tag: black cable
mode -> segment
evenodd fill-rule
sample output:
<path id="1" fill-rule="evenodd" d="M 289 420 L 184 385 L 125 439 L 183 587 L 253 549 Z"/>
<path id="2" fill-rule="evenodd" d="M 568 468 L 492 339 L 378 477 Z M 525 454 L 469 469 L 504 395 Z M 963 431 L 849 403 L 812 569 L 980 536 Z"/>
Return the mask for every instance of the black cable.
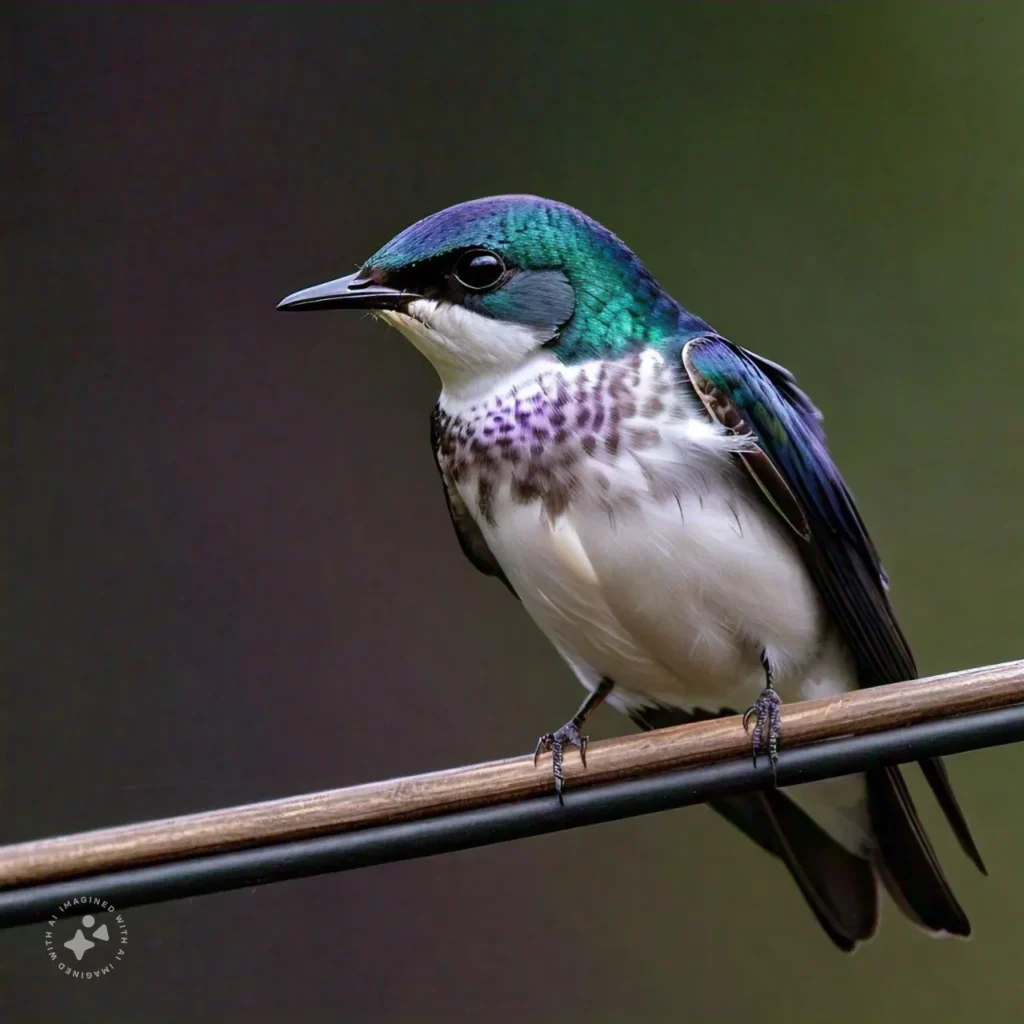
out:
<path id="1" fill-rule="evenodd" d="M 700 803 L 717 796 L 771 785 L 771 771 L 763 757 L 756 769 L 748 758 L 567 791 L 561 808 L 554 794 L 419 820 L 116 871 L 74 879 L 0 890 L 0 929 L 46 920 L 64 900 L 95 895 L 115 905 L 117 909 L 455 851 Z M 780 752 L 777 769 L 778 784 L 791 785 L 857 772 L 883 764 L 894 764 L 1024 740 L 1024 705 L 827 741 Z"/>

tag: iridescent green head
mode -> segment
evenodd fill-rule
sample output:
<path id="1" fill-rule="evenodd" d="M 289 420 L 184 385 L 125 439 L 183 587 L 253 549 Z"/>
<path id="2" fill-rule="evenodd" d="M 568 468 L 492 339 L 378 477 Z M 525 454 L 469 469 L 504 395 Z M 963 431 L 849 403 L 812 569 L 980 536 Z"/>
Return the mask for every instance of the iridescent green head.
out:
<path id="1" fill-rule="evenodd" d="M 611 232 L 573 207 L 526 194 L 476 199 L 436 213 L 408 227 L 367 260 L 357 274 L 288 296 L 278 308 L 303 309 L 344 306 L 376 310 L 406 334 L 434 362 L 446 387 L 467 375 L 493 375 L 527 360 L 540 349 L 569 364 L 596 358 L 612 358 L 647 345 L 659 346 L 678 337 L 680 330 L 707 326 L 689 315 L 660 288 L 637 257 Z"/>

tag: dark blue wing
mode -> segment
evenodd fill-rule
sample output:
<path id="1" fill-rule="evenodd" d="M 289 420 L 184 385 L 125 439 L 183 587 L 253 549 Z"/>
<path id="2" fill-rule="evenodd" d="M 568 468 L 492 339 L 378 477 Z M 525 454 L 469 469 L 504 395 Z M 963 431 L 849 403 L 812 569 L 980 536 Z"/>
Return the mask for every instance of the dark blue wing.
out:
<path id="1" fill-rule="evenodd" d="M 914 658 L 897 622 L 887 594 L 887 579 L 875 548 L 847 488 L 826 447 L 821 416 L 787 370 L 716 336 L 691 340 L 683 349 L 683 363 L 694 387 L 711 415 L 734 431 L 749 434 L 756 447 L 751 455 L 741 456 L 752 475 L 803 541 L 803 555 L 822 595 L 855 658 L 861 685 L 872 685 L 914 678 L 917 674 Z"/>
<path id="2" fill-rule="evenodd" d="M 749 436 L 753 451 L 739 455 L 752 477 L 796 534 L 806 563 L 831 615 L 853 655 L 860 685 L 869 686 L 916 678 L 917 667 L 888 597 L 888 581 L 877 552 L 847 488 L 826 447 L 821 415 L 787 369 L 716 336 L 691 340 L 682 348 L 682 361 L 691 382 L 710 415 L 732 431 Z M 986 871 L 940 759 L 928 759 L 920 765 L 963 849 L 982 872 Z M 909 795 L 898 795 L 902 813 L 917 821 Z"/>

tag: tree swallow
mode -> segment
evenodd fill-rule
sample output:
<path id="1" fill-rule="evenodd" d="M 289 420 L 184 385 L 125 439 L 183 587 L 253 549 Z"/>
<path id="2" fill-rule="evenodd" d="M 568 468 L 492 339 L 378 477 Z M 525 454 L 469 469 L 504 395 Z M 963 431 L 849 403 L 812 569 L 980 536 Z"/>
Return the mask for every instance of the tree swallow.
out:
<path id="1" fill-rule="evenodd" d="M 808 699 L 916 677 L 916 664 L 889 602 L 887 577 L 855 504 L 827 449 L 821 415 L 787 369 L 722 337 L 663 290 L 631 250 L 609 231 L 576 209 L 541 198 L 516 194 L 467 202 L 427 217 L 398 234 L 352 275 L 294 293 L 280 303 L 279 310 L 367 309 L 403 333 L 434 365 L 443 387 L 431 420 L 431 444 L 459 545 L 477 569 L 500 580 L 520 601 L 589 693 L 576 715 L 537 744 L 553 753 L 555 784 L 561 799 L 563 750 L 574 745 L 585 760 L 584 718 L 603 699 L 646 729 L 748 710 L 754 751 L 776 758 L 780 701 Z M 880 881 L 907 918 L 930 933 L 968 936 L 971 926 L 940 866 L 898 767 L 879 767 L 863 774 L 713 800 L 710 806 L 785 864 L 820 924 L 838 947 L 850 951 L 878 928 Z M 981 871 L 986 871 L 940 759 L 920 763 L 959 844 Z"/>

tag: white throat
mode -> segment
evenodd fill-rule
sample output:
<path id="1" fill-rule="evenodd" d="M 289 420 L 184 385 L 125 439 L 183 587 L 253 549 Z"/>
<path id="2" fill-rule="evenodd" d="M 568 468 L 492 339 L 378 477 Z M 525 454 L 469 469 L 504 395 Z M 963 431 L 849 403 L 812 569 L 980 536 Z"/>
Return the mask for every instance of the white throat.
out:
<path id="1" fill-rule="evenodd" d="M 399 330 L 434 366 L 442 382 L 442 403 L 464 403 L 490 394 L 511 377 L 518 377 L 529 367 L 559 362 L 554 354 L 541 347 L 550 335 L 543 329 L 497 321 L 453 304 L 427 299 L 418 299 L 410 303 L 407 314 L 383 310 L 378 316 Z"/>

